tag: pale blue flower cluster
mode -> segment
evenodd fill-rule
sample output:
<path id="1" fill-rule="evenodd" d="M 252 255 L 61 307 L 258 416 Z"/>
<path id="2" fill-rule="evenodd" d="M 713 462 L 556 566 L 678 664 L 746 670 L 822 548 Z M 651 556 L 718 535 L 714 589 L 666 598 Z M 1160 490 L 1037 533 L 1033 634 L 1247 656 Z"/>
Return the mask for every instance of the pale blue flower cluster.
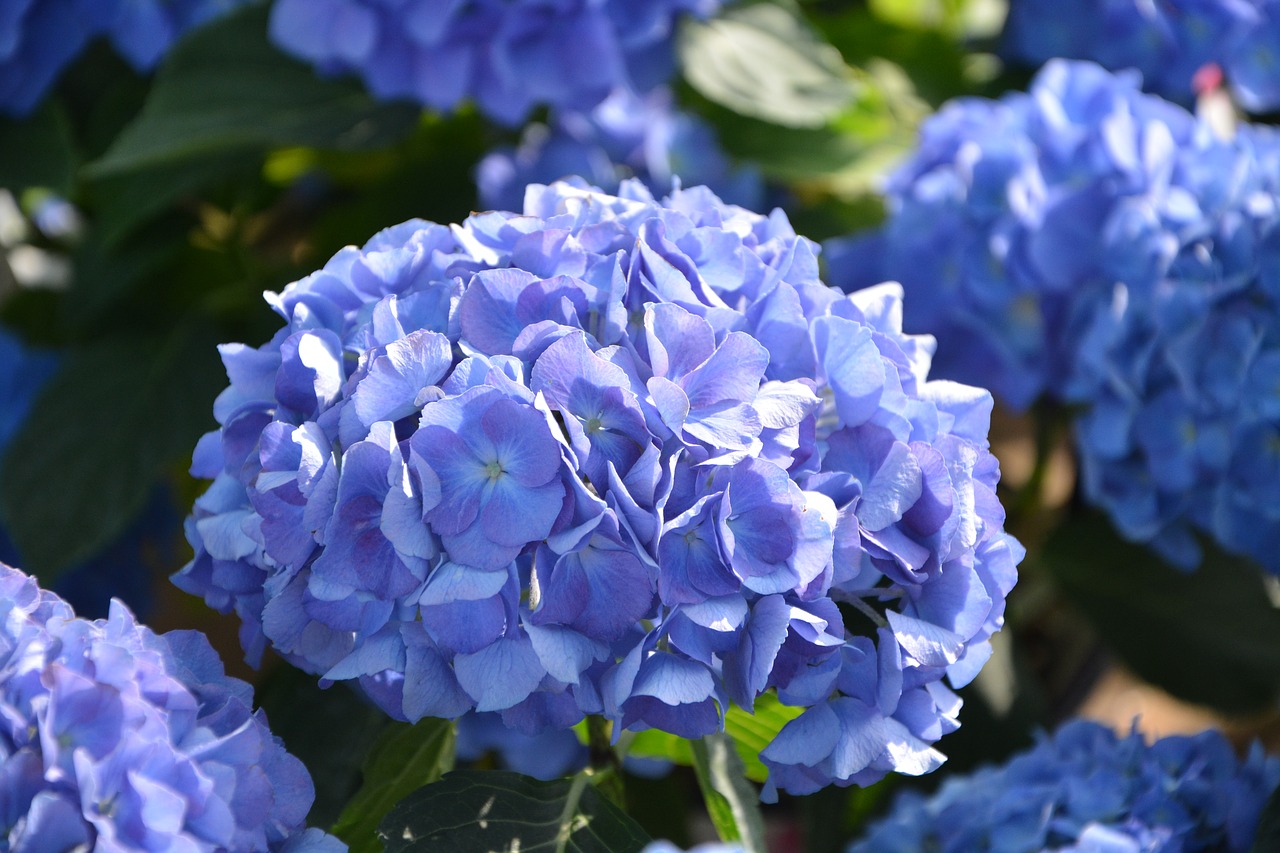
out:
<path id="1" fill-rule="evenodd" d="M 498 149 L 483 158 L 476 174 L 480 203 L 487 209 L 510 210 L 521 208 L 526 185 L 533 183 L 547 183 L 570 176 L 580 176 L 593 185 L 612 193 L 626 177 L 638 177 L 657 195 L 671 191 L 677 180 L 687 185 L 706 185 L 725 201 L 753 209 L 761 207 L 765 190 L 758 172 L 749 166 L 733 166 L 722 150 L 716 132 L 698 117 L 676 109 L 670 89 L 661 86 L 642 96 L 628 89 L 618 89 L 591 111 L 555 110 L 548 124 L 533 124 L 525 129 L 519 147 Z"/>
<path id="2" fill-rule="evenodd" d="M 1193 736 L 1168 736 L 1148 746 L 1136 732 L 1122 738 L 1098 723 L 1076 720 L 999 767 L 987 767 L 967 776 L 951 777 L 929 798 L 910 791 L 899 795 L 889 815 L 872 826 L 864 838 L 848 847 L 849 853 L 965 853 L 978 850 L 1003 853 L 1188 853 L 1199 850 L 1238 853 L 1251 850 L 1262 807 L 1280 783 L 1280 760 L 1266 756 L 1256 743 L 1244 760 L 1239 760 L 1222 734 L 1211 729 Z"/>
<path id="3" fill-rule="evenodd" d="M 518 126 L 537 105 L 562 109 L 589 110 L 620 86 L 643 92 L 667 80 L 674 70 L 673 35 L 680 16 L 710 17 L 724 0 L 277 0 L 271 16 L 271 38 L 285 51 L 316 65 L 323 74 L 358 73 L 375 98 L 411 100 L 437 110 L 450 111 L 469 98 L 493 121 Z"/>
<path id="4" fill-rule="evenodd" d="M 456 717 L 467 711 L 500 712 L 505 725 L 529 733 L 570 727 L 587 714 L 605 714 L 617 732 L 655 727 L 690 738 L 721 730 L 730 701 L 748 709 L 766 689 L 803 711 L 762 754 L 772 774 L 765 795 L 871 781 L 890 771 L 926 773 L 943 760 L 930 744 L 956 727 L 959 699 L 949 688 L 969 682 L 987 658 L 1022 551 L 1003 531 L 996 462 L 986 447 L 991 395 L 974 387 L 926 380 L 933 339 L 902 334 L 900 290 L 890 285 L 846 296 L 819 281 L 815 244 L 796 235 L 780 210 L 766 217 L 724 204 L 705 188 L 676 191 L 660 204 L 633 180 L 612 196 L 570 182 L 529 188 L 523 215 L 491 211 L 450 227 L 414 220 L 387 230 L 268 299 L 286 324 L 266 346 L 223 345 L 230 385 L 214 404 L 219 427 L 196 448 L 192 473 L 213 480 L 186 528 L 197 555 L 174 580 L 221 611 L 237 611 L 251 661 L 269 644 L 290 661 L 328 681 L 353 680 L 395 718 Z"/>
<path id="5" fill-rule="evenodd" d="M 21 572 L 0 563 L 0 848 L 15 853 L 59 853 L 70 850 L 122 851 L 163 850 L 215 853 L 343 853 L 345 845 L 304 823 L 314 795 L 309 773 L 268 730 L 265 715 L 252 709 L 252 687 L 225 675 L 220 659 L 199 632 L 181 631 L 159 636 L 135 622 L 128 610 L 117 601 L 108 619 L 92 622 L 77 618 L 68 605 Z"/>
<path id="6" fill-rule="evenodd" d="M 6 0 L 0 6 L 0 114 L 24 116 L 36 108 L 63 69 L 75 59 L 93 39 L 107 37 L 117 52 L 133 67 L 141 72 L 153 69 L 174 42 L 187 31 L 251 0 Z"/>
<path id="7" fill-rule="evenodd" d="M 868 280 L 900 278 L 909 292 L 907 326 L 936 333 L 940 342 L 939 372 L 965 382 L 984 375 L 999 395 L 1018 409 L 1043 395 L 1075 407 L 1084 486 L 1090 500 L 1106 508 L 1126 537 L 1148 542 L 1178 565 L 1193 566 L 1201 559 L 1193 530 L 1208 533 L 1229 550 L 1250 555 L 1275 572 L 1280 565 L 1280 281 L 1274 273 L 1280 242 L 1280 143 L 1270 129 L 1244 125 L 1227 141 L 1183 109 L 1140 92 L 1136 75 L 1113 75 L 1095 65 L 1057 61 L 1045 67 L 1027 94 L 952 103 L 924 125 L 919 149 L 889 181 L 889 222 L 872 236 L 832 247 L 833 281 L 853 288 Z"/>
<path id="8" fill-rule="evenodd" d="M 1067 5 L 1049 0 L 1021 0 L 1011 4 L 1004 37 L 1004 53 L 1017 60 L 1038 64 L 1055 57 L 1093 60 L 1112 70 L 1138 69 L 1150 90 L 1185 104 L 1194 95 L 1196 74 L 1212 64 L 1222 72 L 1237 101 L 1248 110 L 1261 113 L 1280 109 L 1280 0 L 1085 0 Z"/>

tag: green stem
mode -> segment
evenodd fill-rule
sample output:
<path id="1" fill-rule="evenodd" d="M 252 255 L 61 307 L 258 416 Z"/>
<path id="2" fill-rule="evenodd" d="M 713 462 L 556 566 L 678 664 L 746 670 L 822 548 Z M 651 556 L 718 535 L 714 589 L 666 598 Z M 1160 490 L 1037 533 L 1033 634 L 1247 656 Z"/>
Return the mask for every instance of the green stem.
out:
<path id="1" fill-rule="evenodd" d="M 602 716 L 590 715 L 586 717 L 588 736 L 589 766 L 585 772 L 599 791 L 610 801 L 624 811 L 626 810 L 624 781 L 619 756 L 610 743 L 610 725 Z"/>
<path id="2" fill-rule="evenodd" d="M 1019 518 L 1026 519 L 1034 518 L 1043 507 L 1043 491 L 1052 456 L 1059 442 L 1063 420 L 1059 411 L 1056 407 L 1040 405 L 1034 408 L 1032 415 L 1035 422 L 1035 460 L 1032 472 L 1017 496 L 1015 503 L 1015 510 Z"/>

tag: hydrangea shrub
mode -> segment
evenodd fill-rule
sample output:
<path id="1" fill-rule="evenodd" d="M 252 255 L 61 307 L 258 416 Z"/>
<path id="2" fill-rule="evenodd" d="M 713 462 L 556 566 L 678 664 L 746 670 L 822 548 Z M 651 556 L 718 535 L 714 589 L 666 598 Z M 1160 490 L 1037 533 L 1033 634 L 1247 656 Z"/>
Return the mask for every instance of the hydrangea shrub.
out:
<path id="1" fill-rule="evenodd" d="M 832 247 L 832 280 L 848 288 L 883 278 L 899 278 L 908 290 L 907 323 L 939 336 L 939 373 L 965 382 L 984 376 L 999 397 L 1020 409 L 1042 395 L 1078 409 L 1077 436 L 1086 495 L 1107 510 L 1126 537 L 1149 542 L 1178 565 L 1193 566 L 1201 559 L 1194 531 L 1208 533 L 1231 552 L 1248 554 L 1273 571 L 1279 570 L 1280 504 L 1275 489 L 1280 463 L 1280 294 L 1274 274 L 1280 219 L 1280 143 L 1271 129 L 1244 124 L 1227 140 L 1181 108 L 1140 91 L 1136 74 L 1112 74 L 1093 64 L 1057 61 L 1046 66 L 1027 93 L 952 102 L 924 125 L 918 150 L 888 181 L 889 221 L 871 236 Z"/>
<path id="2" fill-rule="evenodd" d="M 705 188 L 676 191 L 659 204 L 638 182 L 625 182 L 616 197 L 573 183 L 529 187 L 523 214 L 490 211 L 453 227 L 412 220 L 338 254 L 321 270 L 267 298 L 285 323 L 267 345 L 221 347 L 231 384 L 214 405 L 220 426 L 197 446 L 192 472 L 213 481 L 186 526 L 197 556 L 174 579 L 219 610 L 239 613 L 247 656 L 255 662 L 267 645 L 326 681 L 353 680 L 397 719 L 498 711 L 506 725 L 527 733 L 566 728 L 591 713 L 607 716 L 615 730 L 657 728 L 692 739 L 721 729 L 730 701 L 748 709 L 765 689 L 803 710 L 761 755 L 771 773 L 765 794 L 869 782 L 889 771 L 927 773 L 943 760 L 931 744 L 958 725 L 956 688 L 972 679 L 987 657 L 1022 550 L 1002 529 L 1004 513 L 994 494 L 999 468 L 986 447 L 991 396 L 976 388 L 926 379 L 934 341 L 902 333 L 900 290 L 888 285 L 845 296 L 819 280 L 815 244 L 795 234 L 780 210 L 766 217 L 724 204 Z"/>
<path id="3" fill-rule="evenodd" d="M 0 846 L 15 853 L 74 850 L 171 850 L 243 853 L 343 853 L 345 845 L 304 823 L 315 794 L 307 770 L 269 731 L 264 714 L 253 711 L 251 686 L 225 675 L 221 661 L 201 633 L 188 630 L 158 635 L 134 621 L 132 614 L 117 601 L 106 620 L 79 620 L 65 602 L 16 569 L 0 563 L 0 788 Z"/>
<path id="4" fill-rule="evenodd" d="M 34 111 L 60 73 L 96 38 L 107 37 L 118 54 L 138 71 L 152 70 L 180 35 L 250 0 L 7 0 L 0 9 L 0 114 L 22 116 Z"/>
<path id="5" fill-rule="evenodd" d="M 1048 0 L 1021 0 L 1011 5 L 1004 37 L 1004 51 L 1013 58 L 1038 65 L 1056 57 L 1093 60 L 1112 70 L 1133 68 L 1141 72 L 1150 90 L 1182 103 L 1190 100 L 1197 85 L 1196 75 L 1210 64 L 1219 67 L 1238 102 L 1252 112 L 1271 112 L 1280 106 L 1280 3 L 1275 0 L 1162 0 L 1154 3 L 1135 0 L 1085 0 L 1067 7 Z"/>
<path id="6" fill-rule="evenodd" d="M 1079 853 L 1141 853 L 1145 851 L 1250 851 L 1260 815 L 1268 796 L 1280 785 L 1280 762 L 1255 745 L 1241 761 L 1221 733 L 1210 729 L 1194 736 L 1169 736 L 1148 745 L 1137 732 L 1124 737 L 1097 723 L 1077 719 L 1001 766 L 984 768 L 970 775 L 949 777 L 932 797 L 906 791 L 897 798 L 888 816 L 870 827 L 863 839 L 850 845 L 848 853 L 915 853 L 924 849 L 952 853 L 977 850 L 1005 853 L 1056 851 Z"/>
<path id="7" fill-rule="evenodd" d="M 374 97 L 410 99 L 436 110 L 452 110 L 465 100 L 473 100 L 483 113 L 502 124 L 519 125 L 536 105 L 588 111 L 620 86 L 645 91 L 667 80 L 674 69 L 673 32 L 679 17 L 688 14 L 707 18 L 719 8 L 721 0 L 439 0 L 278 0 L 272 10 L 271 35 L 283 50 L 316 65 L 323 74 L 358 73 Z"/>

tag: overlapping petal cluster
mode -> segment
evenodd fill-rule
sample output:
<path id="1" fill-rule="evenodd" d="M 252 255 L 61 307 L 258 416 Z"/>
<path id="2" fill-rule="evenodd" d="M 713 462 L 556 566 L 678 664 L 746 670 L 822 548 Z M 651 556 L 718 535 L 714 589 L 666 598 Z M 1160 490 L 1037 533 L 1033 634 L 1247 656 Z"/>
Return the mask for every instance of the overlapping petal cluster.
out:
<path id="1" fill-rule="evenodd" d="M 674 69 L 673 31 L 681 15 L 711 16 L 724 0 L 278 0 L 271 13 L 271 37 L 281 48 L 331 74 L 357 73 L 378 99 L 408 98 L 436 110 L 451 110 L 469 98 L 491 119 L 509 125 L 519 125 L 536 105 L 588 111 L 620 86 L 645 91 L 667 80 Z"/>
<path id="2" fill-rule="evenodd" d="M 250 0 L 8 0 L 0 6 L 0 113 L 22 117 L 38 105 L 63 69 L 81 53 L 90 40 L 107 37 L 119 54 L 136 69 L 143 71 L 153 68 L 176 39 L 189 30 Z"/>
<path id="3" fill-rule="evenodd" d="M 68 605 L 21 572 L 0 563 L 0 805 L 0 846 L 15 853 L 40 853 L 69 850 L 128 851 L 152 850 L 311 853 L 342 853 L 344 844 L 303 824 L 314 795 L 308 771 L 272 735 L 261 712 L 253 712 L 251 686 L 225 675 L 221 662 L 202 634 L 185 630 L 159 636 L 135 622 L 128 610 L 117 601 L 108 619 L 92 622 L 77 618 Z"/>
<path id="4" fill-rule="evenodd" d="M 523 214 L 486 212 L 452 227 L 413 220 L 339 253 L 322 270 L 268 297 L 286 324 L 267 345 L 221 347 L 231 384 L 214 405 L 220 428 L 199 442 L 192 472 L 213 481 L 187 526 L 197 556 L 174 580 L 221 611 L 236 610 L 251 660 L 267 645 L 325 680 L 357 680 L 379 705 L 400 719 L 499 711 L 506 725 L 528 733 L 571 726 L 587 714 L 604 714 L 620 730 L 654 727 L 692 738 L 720 729 L 730 701 L 749 709 L 766 689 L 804 710 L 762 755 L 772 774 L 766 794 L 872 781 L 888 771 L 926 773 L 943 760 L 930 744 L 955 727 L 959 701 L 951 689 L 974 677 L 1000 624 L 1021 549 L 1005 532 L 995 489 L 999 469 L 985 442 L 992 399 L 984 390 L 926 379 L 933 341 L 901 332 L 900 290 L 891 284 L 846 296 L 819 281 L 815 244 L 796 235 L 780 210 L 766 217 L 723 203 L 703 187 L 675 192 L 661 204 L 633 180 L 615 197 L 571 183 L 529 187 Z"/>
<path id="5" fill-rule="evenodd" d="M 688 185 L 706 185 L 725 201 L 753 209 L 760 208 L 765 193 L 760 175 L 749 166 L 734 166 L 722 150 L 715 131 L 696 116 L 676 109 L 670 89 L 660 86 L 642 97 L 628 89 L 618 89 L 591 111 L 556 110 L 548 124 L 533 124 L 525 129 L 519 147 L 498 149 L 483 158 L 476 172 L 480 203 L 488 209 L 513 210 L 521 207 L 525 188 L 529 183 L 546 183 L 575 175 L 608 192 L 616 191 L 621 181 L 631 176 L 642 180 L 652 192 L 659 195 L 670 191 L 676 178 Z"/>
<path id="6" fill-rule="evenodd" d="M 1017 408 L 1045 395 L 1079 408 L 1077 434 L 1087 495 L 1107 509 L 1125 536 L 1150 543 L 1176 563 L 1191 566 L 1201 559 L 1192 530 L 1205 531 L 1232 552 L 1249 554 L 1272 570 L 1280 570 L 1280 502 L 1275 490 L 1280 464 L 1280 293 L 1274 271 L 1279 238 L 1280 141 L 1269 129 L 1244 125 L 1227 141 L 1180 108 L 1139 91 L 1136 75 L 1112 75 L 1090 63 L 1055 62 L 1045 67 L 1027 94 L 952 103 L 924 126 L 920 148 L 889 183 L 890 219 L 879 233 L 832 249 L 833 280 L 846 286 L 883 278 L 901 278 L 910 294 L 908 324 L 937 334 L 940 344 L 939 373 L 962 380 L 987 375 L 995 392 Z"/>
<path id="7" fill-rule="evenodd" d="M 1153 853 L 1157 851 L 1250 851 L 1260 814 L 1268 797 L 1280 784 L 1280 760 L 1266 756 L 1257 745 L 1240 761 L 1222 734 L 1211 729 L 1193 736 L 1168 736 L 1148 746 L 1137 732 L 1122 738 L 1098 724 L 1077 719 L 1003 765 L 947 779 L 935 794 L 927 798 L 913 792 L 901 793 L 888 816 L 872 826 L 864 838 L 849 846 L 849 853 L 914 853 L 925 849 L 949 853 L 982 850 L 998 853 Z"/>
<path id="8" fill-rule="evenodd" d="M 1112 70 L 1136 69 L 1142 73 L 1149 90 L 1185 104 L 1192 98 L 1196 74 L 1210 64 L 1218 66 L 1238 102 L 1251 112 L 1270 112 L 1280 107 L 1280 3 L 1275 0 L 1162 0 L 1156 3 L 1139 0 L 1087 0 L 1067 6 L 1047 0 L 1025 0 L 1011 4 L 1004 37 L 1004 50 L 1009 57 L 1038 65 L 1055 57 L 1093 60 Z"/>

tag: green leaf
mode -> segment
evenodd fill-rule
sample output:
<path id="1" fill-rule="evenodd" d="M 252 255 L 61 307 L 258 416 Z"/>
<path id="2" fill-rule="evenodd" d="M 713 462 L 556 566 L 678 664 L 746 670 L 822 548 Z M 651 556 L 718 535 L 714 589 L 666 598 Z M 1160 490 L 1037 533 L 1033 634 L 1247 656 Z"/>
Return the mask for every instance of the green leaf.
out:
<path id="1" fill-rule="evenodd" d="M 711 820 L 722 840 L 728 842 L 740 842 L 747 853 L 766 853 L 763 818 L 759 807 L 759 794 L 751 783 L 746 780 L 744 768 L 731 739 L 725 734 L 715 733 L 691 743 L 695 770 Z"/>
<path id="2" fill-rule="evenodd" d="M 89 176 L 98 178 L 197 157 L 221 156 L 231 152 L 261 151 L 273 147 L 296 145 L 353 150 L 379 147 L 403 136 L 415 125 L 420 111 L 410 104 L 379 104 L 354 79 L 320 79 L 311 68 L 284 55 L 267 39 L 267 5 L 255 4 L 202 28 L 179 43 L 159 71 L 140 115 L 122 132 L 102 158 L 88 167 Z"/>
<path id="3" fill-rule="evenodd" d="M 198 321 L 178 325 L 164 340 L 111 339 L 70 350 L 59 372 L 50 380 L 0 463 L 0 516 L 24 558 L 24 566 L 48 587 L 63 570 L 91 556 L 117 537 L 142 508 L 154 482 L 189 455 L 200 435 L 214 425 L 210 403 L 225 381 L 211 331 Z"/>
<path id="4" fill-rule="evenodd" d="M 383 712 L 345 683 L 338 683 L 326 689 L 319 687 L 315 677 L 292 666 L 276 666 L 256 692 L 256 701 L 269 718 L 272 733 L 283 740 L 289 752 L 302 761 L 312 778 L 316 796 L 307 821 L 311 826 L 328 826 L 337 820 L 345 805 L 360 788 L 362 767 L 369 758 L 381 732 L 387 727 L 404 725 L 392 723 Z M 369 827 L 368 836 L 372 839 L 374 827 Z M 334 737 L 336 731 L 343 731 L 343 737 Z"/>
<path id="5" fill-rule="evenodd" d="M 763 783 L 767 777 L 767 769 L 760 761 L 759 754 L 776 736 L 783 726 L 800 715 L 804 709 L 784 705 L 772 694 L 764 694 L 757 699 L 754 714 L 732 705 L 726 715 L 725 732 L 731 739 L 741 761 L 745 777 L 757 783 Z M 627 754 L 643 757 L 663 758 L 684 766 L 693 766 L 695 761 L 689 740 L 655 729 L 650 729 L 635 734 L 626 749 Z"/>
<path id="6" fill-rule="evenodd" d="M 240 150 L 228 153 L 155 165 L 151 167 L 114 174 L 92 181 L 89 187 L 98 240 L 107 246 L 114 246 L 144 223 L 171 208 L 174 202 L 208 187 L 257 176 L 259 165 L 254 158 L 245 156 Z"/>
<path id="7" fill-rule="evenodd" d="M 762 3 L 733 8 L 706 22 L 687 20 L 679 33 L 677 47 L 686 79 L 703 96 L 741 114 L 792 127 L 820 127 L 840 112 L 854 99 L 854 80 L 838 50 L 827 43 L 792 8 Z"/>
<path id="8" fill-rule="evenodd" d="M 517 851 L 529 853 L 636 853 L 651 840 L 631 818 L 596 792 L 585 773 L 572 778 L 544 782 L 507 771 L 453 771 L 438 782 L 419 789 L 398 803 L 377 830 L 387 853 L 488 853 L 492 851 Z"/>
<path id="9" fill-rule="evenodd" d="M 1007 0 L 870 0 L 868 5 L 876 16 L 899 25 L 909 27 L 941 29 L 957 37 L 972 38 L 990 38 L 998 35 L 1007 13 Z"/>
<path id="10" fill-rule="evenodd" d="M 32 115 L 23 120 L 0 119 L 0 187 L 16 190 L 32 187 L 47 187 L 67 196 L 71 191 L 76 160 L 69 123 L 64 112 L 55 100 L 49 99 Z"/>
<path id="11" fill-rule="evenodd" d="M 1065 594 L 1084 614 L 1106 644 L 1136 675 L 1184 700 L 1232 713 L 1245 713 L 1269 708 L 1280 694 L 1280 611 L 1272 604 L 1260 569 L 1246 560 L 1208 549 L 1202 566 L 1188 573 L 1166 565 L 1147 548 L 1121 540 L 1105 519 L 1091 515 L 1062 525 L 1046 544 L 1042 558 Z"/>
<path id="12" fill-rule="evenodd" d="M 916 128 L 928 111 L 927 105 L 916 96 L 911 82 L 899 67 L 881 59 L 853 71 L 859 81 L 856 98 L 822 127 L 787 127 L 739 114 L 708 102 L 702 111 L 713 124 L 727 151 L 736 159 L 750 162 L 768 177 L 808 191 L 814 190 L 848 199 L 860 197 L 878 188 L 878 181 L 914 146 Z"/>
<path id="13" fill-rule="evenodd" d="M 1280 788 L 1271 794 L 1262 810 L 1251 849 L 1252 853 L 1272 853 L 1280 849 Z"/>
<path id="14" fill-rule="evenodd" d="M 456 730 L 451 721 L 426 718 L 415 724 L 393 723 L 373 748 L 365 765 L 361 790 L 349 801 L 331 831 L 349 844 L 351 853 L 377 853 L 381 848 L 376 838 L 379 825 L 396 804 L 413 791 L 437 781 L 453 767 Z"/>

